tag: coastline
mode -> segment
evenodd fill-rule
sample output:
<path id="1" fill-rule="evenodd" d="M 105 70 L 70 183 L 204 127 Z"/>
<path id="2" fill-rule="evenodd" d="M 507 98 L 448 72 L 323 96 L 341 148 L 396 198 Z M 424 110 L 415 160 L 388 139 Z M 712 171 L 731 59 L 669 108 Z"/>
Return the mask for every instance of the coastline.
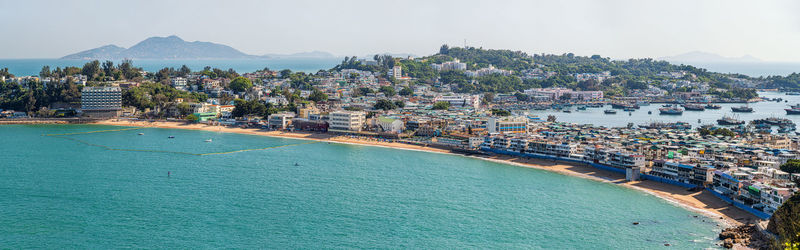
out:
<path id="1" fill-rule="evenodd" d="M 705 190 L 699 191 L 689 191 L 684 188 L 648 180 L 627 182 L 624 175 L 602 170 L 581 164 L 571 164 L 560 162 L 503 155 L 486 156 L 482 155 L 466 155 L 448 150 L 395 142 L 388 142 L 339 136 L 323 133 L 268 131 L 252 128 L 243 128 L 207 125 L 203 124 L 190 124 L 182 122 L 168 121 L 148 121 L 118 120 L 107 120 L 95 121 L 88 124 L 120 126 L 199 130 L 215 132 L 235 133 L 294 139 L 312 140 L 335 143 L 381 147 L 458 155 L 478 159 L 516 166 L 543 170 L 565 175 L 615 184 L 653 195 L 673 204 L 694 212 L 702 214 L 718 222 L 720 228 L 735 226 L 751 223 L 759 223 L 759 218 L 741 209 L 734 207 Z"/>

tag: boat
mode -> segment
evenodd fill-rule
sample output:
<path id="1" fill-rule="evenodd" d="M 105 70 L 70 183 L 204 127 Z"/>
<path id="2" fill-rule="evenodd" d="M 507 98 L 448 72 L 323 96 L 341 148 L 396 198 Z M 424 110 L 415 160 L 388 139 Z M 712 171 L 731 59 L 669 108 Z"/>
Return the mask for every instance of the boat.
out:
<path id="1" fill-rule="evenodd" d="M 659 108 L 660 114 L 663 115 L 682 115 L 683 111 L 684 110 L 678 107 L 661 107 L 663 108 Z"/>
<path id="2" fill-rule="evenodd" d="M 203 142 L 212 142 L 212 139 L 208 139 Z"/>
<path id="3" fill-rule="evenodd" d="M 585 110 L 588 108 L 585 106 L 579 106 L 578 105 L 577 110 Z"/>
<path id="4" fill-rule="evenodd" d="M 144 135 L 144 133 L 138 133 L 138 135 Z"/>
<path id="5" fill-rule="evenodd" d="M 793 108 L 789 109 L 785 109 L 785 110 L 787 113 L 787 115 L 795 115 L 800 114 L 800 108 Z"/>
<path id="6" fill-rule="evenodd" d="M 646 113 L 651 114 L 652 114 L 652 111 L 649 111 Z"/>
<path id="7" fill-rule="evenodd" d="M 800 95 L 800 92 L 787 92 L 786 95 Z"/>
<path id="8" fill-rule="evenodd" d="M 627 112 L 631 112 L 636 110 L 636 109 L 629 107 L 622 109 Z"/>
<path id="9" fill-rule="evenodd" d="M 563 110 L 564 113 L 571 113 L 571 110 Z"/>
<path id="10" fill-rule="evenodd" d="M 170 139 L 176 138 L 173 136 L 168 136 L 169 140 Z"/>
<path id="11" fill-rule="evenodd" d="M 721 109 L 721 106 L 716 104 L 709 103 L 705 105 L 706 110 L 707 109 L 711 109 L 715 110 L 717 109 Z"/>
<path id="12" fill-rule="evenodd" d="M 778 133 L 790 133 L 790 132 L 795 130 L 795 127 L 785 126 L 783 126 L 778 128 Z"/>
<path id="13" fill-rule="evenodd" d="M 720 125 L 726 125 L 724 126 L 733 125 L 737 125 L 744 124 L 745 122 L 741 120 L 738 120 L 732 117 L 724 116 L 722 118 L 717 120 L 717 123 Z"/>
<path id="14" fill-rule="evenodd" d="M 704 105 L 691 103 L 692 104 L 684 104 L 683 106 L 685 110 L 690 111 L 703 111 L 705 110 L 705 106 Z"/>
<path id="15" fill-rule="evenodd" d="M 740 106 L 738 107 L 731 107 L 732 111 L 735 112 L 746 113 L 753 112 L 753 108 L 752 108 L 748 106 Z"/>
<path id="16" fill-rule="evenodd" d="M 623 103 L 613 103 L 611 104 L 613 109 L 624 109 L 629 108 L 638 109 L 639 107 L 639 106 L 635 104 Z"/>
<path id="17" fill-rule="evenodd" d="M 790 108 L 794 109 L 795 108 L 800 108 L 800 104 L 796 104 L 794 105 L 790 105 Z"/>
<path id="18" fill-rule="evenodd" d="M 616 110 L 608 109 L 609 110 L 605 110 L 604 113 L 607 114 L 616 114 L 617 112 Z"/>
<path id="19" fill-rule="evenodd" d="M 604 104 L 602 103 L 589 103 L 591 104 L 587 104 L 586 107 L 595 108 L 600 108 L 604 106 Z"/>
<path id="20" fill-rule="evenodd" d="M 649 102 L 645 101 L 638 101 L 637 100 L 636 105 L 641 106 L 649 106 L 650 104 Z"/>

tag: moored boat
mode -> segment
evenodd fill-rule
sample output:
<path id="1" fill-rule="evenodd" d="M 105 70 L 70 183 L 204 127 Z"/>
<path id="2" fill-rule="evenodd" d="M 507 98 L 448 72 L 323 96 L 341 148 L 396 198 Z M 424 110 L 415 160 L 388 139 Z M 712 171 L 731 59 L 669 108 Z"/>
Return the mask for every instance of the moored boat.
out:
<path id="1" fill-rule="evenodd" d="M 604 113 L 607 114 L 616 114 L 617 112 L 616 110 L 608 109 L 609 110 L 605 110 Z"/>
<path id="2" fill-rule="evenodd" d="M 705 108 L 708 109 L 712 109 L 716 110 L 717 109 L 721 109 L 721 106 L 716 104 L 709 103 L 705 105 Z"/>
<path id="3" fill-rule="evenodd" d="M 659 108 L 660 114 L 663 115 L 682 115 L 683 111 L 684 110 L 678 107 L 661 107 L 663 108 Z"/>
<path id="4" fill-rule="evenodd" d="M 741 120 L 738 120 L 732 117 L 724 116 L 722 118 L 717 120 L 717 123 L 720 125 L 737 125 L 744 124 L 745 122 Z"/>
<path id="5" fill-rule="evenodd" d="M 703 111 L 705 110 L 705 106 L 704 105 L 691 103 L 692 104 L 684 104 L 683 106 L 685 110 L 690 111 Z"/>
<path id="6" fill-rule="evenodd" d="M 735 112 L 746 113 L 753 112 L 753 108 L 752 108 L 748 106 L 740 106 L 738 107 L 731 107 L 732 111 Z"/>

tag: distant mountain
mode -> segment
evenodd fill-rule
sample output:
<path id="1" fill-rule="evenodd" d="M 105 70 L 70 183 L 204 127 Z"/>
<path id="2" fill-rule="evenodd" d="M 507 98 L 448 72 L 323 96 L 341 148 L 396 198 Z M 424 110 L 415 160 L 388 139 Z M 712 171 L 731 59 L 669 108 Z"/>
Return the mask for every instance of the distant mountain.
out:
<path id="1" fill-rule="evenodd" d="M 395 58 L 399 58 L 416 57 L 416 55 L 408 53 L 390 53 L 387 52 L 383 53 L 378 53 L 378 55 L 389 55 Z M 375 54 L 370 54 L 372 55 L 367 55 L 359 58 L 364 58 L 371 59 L 373 58 Z"/>
<path id="2" fill-rule="evenodd" d="M 717 63 L 722 62 L 762 62 L 762 60 L 752 56 L 747 55 L 740 57 L 726 57 L 711 53 L 698 51 L 691 52 L 669 57 L 663 57 L 658 59 L 668 61 L 674 63 L 684 63 L 713 62 Z"/>
<path id="3" fill-rule="evenodd" d="M 92 60 L 119 59 L 241 59 L 260 58 L 259 56 L 249 55 L 228 46 L 214 43 L 197 41 L 193 42 L 188 42 L 174 35 L 167 37 L 151 37 L 127 49 L 113 45 L 109 45 L 65 56 L 60 59 L 88 59 Z"/>
<path id="4" fill-rule="evenodd" d="M 60 59 L 83 59 L 87 60 L 96 59 L 106 59 L 106 58 L 110 59 L 122 52 L 126 49 L 115 45 L 106 45 L 101 47 L 80 52 L 63 57 Z"/>
<path id="5" fill-rule="evenodd" d="M 268 54 L 264 55 L 265 57 L 274 58 L 336 58 L 336 56 L 328 52 L 320 51 L 313 51 L 311 52 L 304 52 L 289 54 Z"/>

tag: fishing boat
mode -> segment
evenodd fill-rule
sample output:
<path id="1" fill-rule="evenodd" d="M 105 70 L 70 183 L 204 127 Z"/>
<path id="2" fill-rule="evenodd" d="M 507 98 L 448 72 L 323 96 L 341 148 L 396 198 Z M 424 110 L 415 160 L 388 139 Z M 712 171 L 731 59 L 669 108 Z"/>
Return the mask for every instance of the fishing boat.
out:
<path id="1" fill-rule="evenodd" d="M 609 110 L 605 110 L 604 113 L 607 114 L 616 114 L 617 112 L 618 111 L 611 109 L 607 109 Z"/>
<path id="2" fill-rule="evenodd" d="M 800 92 L 787 92 L 786 95 L 800 95 Z"/>
<path id="3" fill-rule="evenodd" d="M 800 114 L 800 108 L 793 108 L 789 109 L 785 109 L 785 110 L 787 113 L 787 115 L 796 115 Z"/>
<path id="4" fill-rule="evenodd" d="M 682 115 L 683 111 L 684 110 L 678 107 L 661 107 L 663 108 L 659 108 L 660 114 L 663 115 Z"/>
<path id="5" fill-rule="evenodd" d="M 712 109 L 714 110 L 721 109 L 721 106 L 716 104 L 709 103 L 705 105 L 705 108 L 708 109 Z"/>
<path id="6" fill-rule="evenodd" d="M 753 112 L 753 108 L 752 108 L 748 106 L 740 106 L 738 107 L 731 107 L 731 108 L 733 112 L 746 113 Z"/>
<path id="7" fill-rule="evenodd" d="M 690 103 L 686 104 L 684 104 L 683 107 L 688 111 L 703 111 L 705 110 L 705 106 L 700 104 Z"/>
<path id="8" fill-rule="evenodd" d="M 722 118 L 717 120 L 717 122 L 719 125 L 723 125 L 727 126 L 732 125 L 737 125 L 744 124 L 745 122 L 741 120 L 738 120 L 732 117 L 724 116 Z"/>

